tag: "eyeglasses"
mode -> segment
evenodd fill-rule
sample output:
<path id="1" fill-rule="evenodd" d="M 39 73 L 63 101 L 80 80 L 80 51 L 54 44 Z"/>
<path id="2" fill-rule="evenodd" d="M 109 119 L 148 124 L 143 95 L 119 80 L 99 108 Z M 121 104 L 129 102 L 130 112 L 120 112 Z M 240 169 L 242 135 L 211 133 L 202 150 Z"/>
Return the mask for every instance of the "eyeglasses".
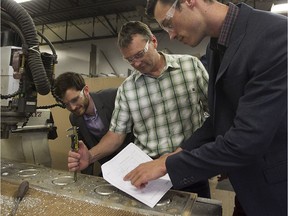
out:
<path id="1" fill-rule="evenodd" d="M 140 51 L 134 55 L 126 59 L 125 57 L 124 60 L 125 60 L 129 63 L 131 64 L 134 63 L 135 60 L 138 60 L 144 57 L 145 53 L 148 51 L 149 47 L 149 41 L 150 43 L 149 39 L 146 43 L 146 44 L 143 50 Z"/>
<path id="2" fill-rule="evenodd" d="M 77 96 L 73 98 L 69 101 L 63 104 L 67 107 L 71 105 L 76 105 L 78 102 L 81 96 L 82 98 L 84 94 L 83 91 L 84 91 L 84 87 L 83 87 L 78 96 Z"/>
<path id="3" fill-rule="evenodd" d="M 160 27 L 164 30 L 169 33 L 169 31 L 173 31 L 174 25 L 173 27 L 172 21 L 173 15 L 174 17 L 175 10 L 178 0 L 176 0 L 171 7 L 167 12 L 164 19 L 162 20 L 164 21 L 159 22 Z"/>

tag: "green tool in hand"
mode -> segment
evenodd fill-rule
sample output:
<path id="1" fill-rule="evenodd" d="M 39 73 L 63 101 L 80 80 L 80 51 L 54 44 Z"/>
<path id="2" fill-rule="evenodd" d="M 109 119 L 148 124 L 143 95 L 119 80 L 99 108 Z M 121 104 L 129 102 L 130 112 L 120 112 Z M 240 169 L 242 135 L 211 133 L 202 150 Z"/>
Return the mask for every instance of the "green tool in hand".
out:
<path id="1" fill-rule="evenodd" d="M 78 152 L 79 148 L 78 130 L 78 127 L 74 126 L 66 130 L 68 131 L 72 131 L 72 134 L 66 136 L 72 137 L 71 138 L 71 147 L 72 151 L 77 152 Z M 75 171 L 74 174 L 74 180 L 76 183 L 77 179 L 77 171 Z"/>

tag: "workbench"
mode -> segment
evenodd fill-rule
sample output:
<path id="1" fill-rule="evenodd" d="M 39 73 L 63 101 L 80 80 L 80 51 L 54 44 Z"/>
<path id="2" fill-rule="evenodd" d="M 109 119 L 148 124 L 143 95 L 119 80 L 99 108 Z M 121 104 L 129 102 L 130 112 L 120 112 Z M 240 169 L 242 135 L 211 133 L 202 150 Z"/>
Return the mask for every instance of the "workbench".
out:
<path id="1" fill-rule="evenodd" d="M 73 173 L 66 171 L 53 169 L 39 165 L 15 162 L 16 161 L 1 159 L 1 213 L 4 215 L 9 215 L 14 207 L 14 201 L 13 197 L 20 183 L 24 181 L 29 181 L 29 190 L 20 203 L 15 216 L 26 215 L 32 216 L 35 215 L 47 216 L 54 215 L 68 216 L 73 215 L 92 215 L 103 216 L 107 215 L 128 216 L 140 216 L 149 215 L 162 216 L 181 215 L 186 216 L 190 215 L 201 216 L 205 216 L 209 215 L 218 216 L 222 216 L 222 205 L 220 201 L 202 198 L 197 197 L 197 194 L 173 190 L 169 190 L 153 209 L 140 202 L 111 185 L 101 177 L 86 175 L 79 173 L 77 175 L 77 181 L 74 180 Z"/>

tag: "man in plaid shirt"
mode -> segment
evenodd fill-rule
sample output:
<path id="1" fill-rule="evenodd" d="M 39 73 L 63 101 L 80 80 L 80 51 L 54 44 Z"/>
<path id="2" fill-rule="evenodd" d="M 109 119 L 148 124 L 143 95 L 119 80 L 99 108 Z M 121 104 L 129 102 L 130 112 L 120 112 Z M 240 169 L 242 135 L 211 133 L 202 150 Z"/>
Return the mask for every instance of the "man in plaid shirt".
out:
<path id="1" fill-rule="evenodd" d="M 207 112 L 207 93 L 208 75 L 202 63 L 195 57 L 188 55 L 168 55 L 157 51 L 158 41 L 146 24 L 136 21 L 130 21 L 122 26 L 121 30 L 118 37 L 118 45 L 122 54 L 124 59 L 136 69 L 119 87 L 115 101 L 115 106 L 112 117 L 109 130 L 97 145 L 88 151 L 83 144 L 79 147 L 84 149 L 78 153 L 73 152 L 69 152 L 68 165 L 70 171 L 81 170 L 90 164 L 112 153 L 121 146 L 123 141 L 133 126 L 133 133 L 135 137 L 134 143 L 150 156 L 153 160 L 165 154 L 175 151 L 182 142 L 191 136 L 194 131 L 201 126 L 205 119 Z M 202 181 L 182 190 L 198 193 L 198 196 L 210 198 L 209 182 L 207 181 Z"/>

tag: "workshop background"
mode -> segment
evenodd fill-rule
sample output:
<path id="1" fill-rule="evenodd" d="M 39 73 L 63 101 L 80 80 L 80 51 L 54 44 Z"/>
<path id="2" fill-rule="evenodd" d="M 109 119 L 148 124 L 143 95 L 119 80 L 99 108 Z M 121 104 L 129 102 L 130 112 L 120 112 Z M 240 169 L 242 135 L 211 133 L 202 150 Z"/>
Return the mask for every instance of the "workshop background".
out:
<path id="1" fill-rule="evenodd" d="M 133 70 L 131 66 L 123 60 L 116 43 L 119 29 L 126 22 L 132 20 L 138 20 L 147 24 L 156 36 L 159 44 L 158 49 L 167 53 L 180 54 L 190 54 L 200 58 L 205 52 L 208 38 L 196 47 L 192 48 L 177 41 L 170 41 L 168 34 L 161 29 L 155 20 L 149 19 L 145 14 L 146 0 L 30 0 L 20 4 L 31 17 L 39 34 L 40 51 L 52 54 L 51 43 L 56 52 L 57 60 L 54 69 L 53 78 L 66 71 L 73 71 L 83 75 L 91 91 L 112 87 L 118 87 Z M 27 136 L 24 132 L 19 135 L 12 134 L 1 140 L 1 157 L 45 165 L 54 169 L 67 170 L 67 156 L 71 142 L 66 130 L 71 126 L 68 118 L 69 112 L 61 107 L 57 106 L 51 108 L 52 124 L 57 134 L 57 138 L 47 139 L 47 131 L 41 134 L 38 140 L 39 133 L 34 131 Z M 210 180 L 211 186 L 212 198 L 223 202 L 223 216 L 232 214 L 234 203 L 234 193 L 228 181 L 218 183 L 216 177 Z M 18 88 L 17 83 L 9 84 L 13 77 L 13 71 L 9 70 L 10 51 L 2 47 L 1 52 L 1 94 L 7 94 Z M 275 0 L 246 0 L 242 1 L 232 0 L 233 3 L 243 2 L 257 9 L 269 11 L 276 5 L 283 2 Z M 55 99 L 51 93 L 45 95 L 37 94 L 37 106 L 48 106 L 56 103 Z M 5 42 L 3 38 L 11 33 L 6 27 L 5 23 L 1 24 L 1 45 Z M 47 124 L 47 119 L 51 120 L 50 114 L 43 111 L 42 118 L 39 123 L 35 115 L 36 124 Z M 23 143 L 19 149 L 18 143 L 20 139 Z M 42 141 L 41 147 L 34 143 Z M 1 100 L 1 106 L 8 104 L 6 103 Z M 48 40 L 43 39 L 40 34 L 44 35 Z M 6 119 L 3 115 L 1 111 L 1 119 Z M 226 4 L 230 1 L 220 1 Z M 286 11 L 281 14 L 287 15 Z"/>

